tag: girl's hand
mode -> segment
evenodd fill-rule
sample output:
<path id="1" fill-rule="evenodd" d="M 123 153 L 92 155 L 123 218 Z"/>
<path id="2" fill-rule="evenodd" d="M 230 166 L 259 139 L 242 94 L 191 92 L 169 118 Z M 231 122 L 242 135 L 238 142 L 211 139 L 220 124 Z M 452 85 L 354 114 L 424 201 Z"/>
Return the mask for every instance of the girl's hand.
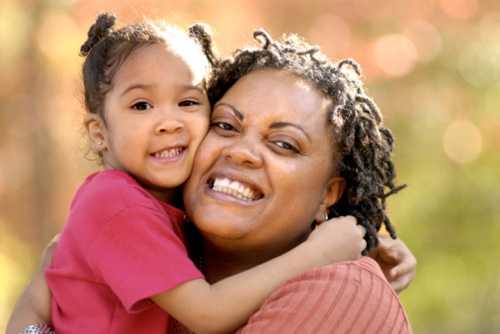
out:
<path id="1" fill-rule="evenodd" d="M 393 288 L 398 294 L 409 286 L 416 274 L 416 270 L 417 262 L 415 257 L 402 240 L 396 238 L 395 240 L 388 236 L 383 235 L 379 235 L 379 246 L 371 251 L 369 255 L 375 260 L 377 261 L 387 279 Z"/>
<path id="2" fill-rule="evenodd" d="M 315 228 L 309 236 L 306 242 L 312 245 L 315 252 L 319 252 L 322 261 L 319 265 L 327 265 L 336 262 L 354 260 L 360 259 L 363 250 L 366 248 L 366 242 L 364 239 L 366 232 L 365 228 L 357 224 L 356 218 L 352 216 L 344 216 L 331 219 L 322 223 Z"/>

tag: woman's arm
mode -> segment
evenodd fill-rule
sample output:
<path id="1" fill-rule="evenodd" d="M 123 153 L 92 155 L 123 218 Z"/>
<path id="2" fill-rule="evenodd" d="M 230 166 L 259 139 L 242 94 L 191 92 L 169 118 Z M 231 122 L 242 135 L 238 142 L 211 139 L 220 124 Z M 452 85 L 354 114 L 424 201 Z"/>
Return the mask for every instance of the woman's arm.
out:
<path id="1" fill-rule="evenodd" d="M 27 326 L 41 324 L 39 333 L 50 333 L 49 329 L 42 326 L 45 324 L 50 324 L 50 301 L 51 303 L 50 291 L 45 280 L 44 271 L 50 262 L 59 237 L 58 234 L 49 244 L 44 251 L 42 258 L 41 265 L 35 273 L 32 280 L 23 292 L 17 301 L 8 323 L 6 333 L 11 334 L 21 333 Z"/>

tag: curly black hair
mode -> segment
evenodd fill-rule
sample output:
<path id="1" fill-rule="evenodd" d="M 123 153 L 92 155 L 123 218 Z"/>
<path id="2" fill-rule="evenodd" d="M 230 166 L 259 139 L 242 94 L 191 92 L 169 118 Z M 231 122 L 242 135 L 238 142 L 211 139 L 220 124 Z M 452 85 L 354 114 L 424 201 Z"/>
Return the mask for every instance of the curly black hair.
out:
<path id="1" fill-rule="evenodd" d="M 208 39 L 201 43 L 207 56 L 213 66 L 213 73 L 208 85 L 208 96 L 213 105 L 242 77 L 254 71 L 262 69 L 275 69 L 288 71 L 310 82 L 327 97 L 334 102 L 330 111 L 329 118 L 333 125 L 336 150 L 341 153 L 337 163 L 338 174 L 346 180 L 346 188 L 340 200 L 329 208 L 330 217 L 346 215 L 354 215 L 359 223 L 367 229 L 367 251 L 378 244 L 377 232 L 383 224 L 393 239 L 397 236 L 387 214 L 385 203 L 387 197 L 399 191 L 406 186 L 395 186 L 395 168 L 391 156 L 394 145 L 394 139 L 389 129 L 383 126 L 381 113 L 375 103 L 364 92 L 360 68 L 355 61 L 348 59 L 333 63 L 316 47 L 310 45 L 297 35 L 293 34 L 285 35 L 281 40 L 275 41 L 265 31 L 261 29 L 254 32 L 254 38 L 260 43 L 260 47 L 237 49 L 230 58 L 218 59 Z"/>
<path id="2" fill-rule="evenodd" d="M 197 24 L 193 25 L 186 32 L 175 26 L 162 22 L 147 21 L 140 23 L 126 25 L 118 29 L 114 29 L 117 18 L 113 13 L 103 13 L 98 16 L 95 23 L 91 26 L 88 32 L 88 37 L 80 49 L 80 55 L 85 58 L 82 69 L 85 101 L 87 112 L 99 114 L 105 120 L 103 113 L 105 95 L 111 88 L 112 80 L 120 66 L 134 50 L 140 47 L 157 43 L 165 44 L 179 52 L 183 52 L 198 55 L 201 62 L 206 63 L 206 74 L 210 69 L 210 60 L 206 58 L 202 49 L 212 45 L 202 45 L 201 40 L 212 40 L 205 26 Z"/>
<path id="3" fill-rule="evenodd" d="M 211 45 L 202 45 L 200 41 L 212 41 L 209 31 L 205 26 L 198 24 L 191 26 L 188 31 L 184 31 L 177 27 L 161 21 L 156 22 L 150 21 L 127 25 L 115 30 L 117 18 L 113 13 L 103 13 L 98 16 L 95 22 L 89 29 L 87 39 L 80 48 L 80 56 L 85 57 L 82 68 L 84 99 L 87 112 L 99 115 L 106 126 L 106 120 L 104 109 L 105 97 L 112 87 L 113 78 L 128 56 L 135 50 L 141 47 L 159 43 L 164 44 L 182 54 L 189 54 L 191 60 L 194 56 L 204 68 L 203 75 L 208 77 L 211 67 L 211 60 L 206 58 L 203 48 L 211 47 Z M 94 152 L 90 148 L 87 153 L 87 157 L 96 160 L 98 164 L 102 164 L 102 152 Z"/>

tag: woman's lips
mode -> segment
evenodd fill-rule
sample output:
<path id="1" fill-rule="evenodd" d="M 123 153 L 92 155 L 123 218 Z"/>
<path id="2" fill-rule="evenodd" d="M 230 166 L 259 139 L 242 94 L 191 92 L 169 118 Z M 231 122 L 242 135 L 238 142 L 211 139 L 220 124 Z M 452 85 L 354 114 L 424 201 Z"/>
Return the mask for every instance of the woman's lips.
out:
<path id="1" fill-rule="evenodd" d="M 209 178 L 207 184 L 209 194 L 217 199 L 224 200 L 228 200 L 240 202 L 246 204 L 252 204 L 264 197 L 262 192 L 251 185 L 243 181 L 237 180 L 227 177 L 218 176 Z"/>

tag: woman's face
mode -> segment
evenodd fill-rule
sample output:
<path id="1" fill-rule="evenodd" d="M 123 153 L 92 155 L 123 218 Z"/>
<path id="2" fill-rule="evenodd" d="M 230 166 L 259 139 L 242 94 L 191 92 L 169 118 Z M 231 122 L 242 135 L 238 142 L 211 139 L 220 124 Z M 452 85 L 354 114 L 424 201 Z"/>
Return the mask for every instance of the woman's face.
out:
<path id="1" fill-rule="evenodd" d="M 245 250 L 275 255 L 287 250 L 308 235 L 311 222 L 339 198 L 343 185 L 343 180 L 335 176 L 333 137 L 332 126 L 328 120 L 327 111 L 331 102 L 325 98 L 309 83 L 285 71 L 277 70 L 259 70 L 249 74 L 239 80 L 214 107 L 211 119 L 211 127 L 208 134 L 200 146 L 195 160 L 192 174 L 185 188 L 184 198 L 187 212 L 205 238 L 219 247 L 231 250 Z"/>

